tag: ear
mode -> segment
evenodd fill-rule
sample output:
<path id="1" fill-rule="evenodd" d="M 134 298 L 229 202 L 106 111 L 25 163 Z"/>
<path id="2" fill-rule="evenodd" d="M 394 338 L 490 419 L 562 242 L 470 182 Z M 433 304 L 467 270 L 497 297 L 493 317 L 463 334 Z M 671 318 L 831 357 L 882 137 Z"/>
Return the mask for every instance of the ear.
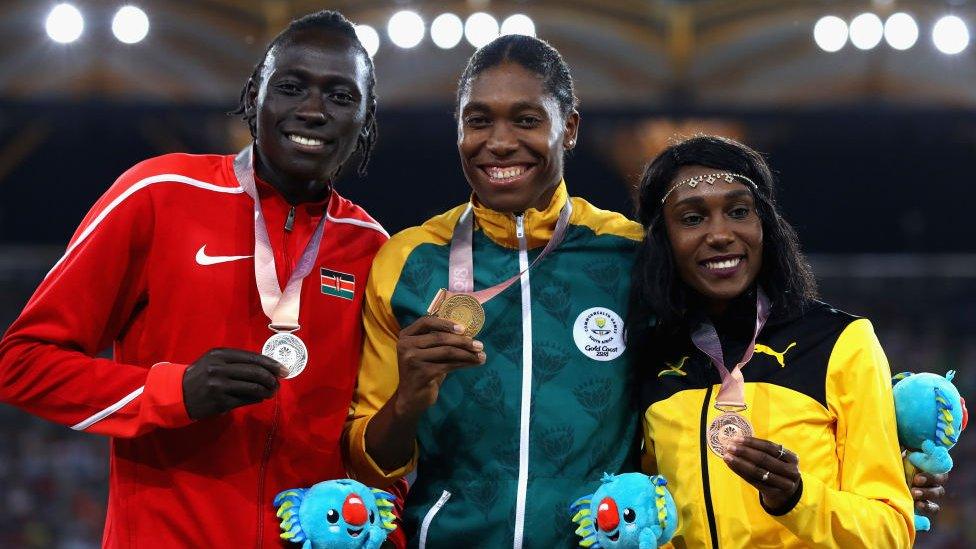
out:
<path id="1" fill-rule="evenodd" d="M 565 150 L 571 150 L 576 146 L 578 133 L 581 119 L 579 112 L 574 108 L 566 118 L 564 131 L 563 146 Z"/>
<path id="2" fill-rule="evenodd" d="M 252 116 L 256 111 L 256 106 L 259 84 L 252 76 L 248 80 L 244 99 L 245 115 Z"/>

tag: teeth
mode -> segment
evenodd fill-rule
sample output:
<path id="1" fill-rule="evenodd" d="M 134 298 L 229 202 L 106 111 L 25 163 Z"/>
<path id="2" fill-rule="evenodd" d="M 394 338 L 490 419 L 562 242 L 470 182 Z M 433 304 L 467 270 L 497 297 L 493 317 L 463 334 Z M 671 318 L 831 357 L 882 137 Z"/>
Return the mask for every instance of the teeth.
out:
<path id="1" fill-rule="evenodd" d="M 705 266 L 710 269 L 722 269 L 731 268 L 737 266 L 741 262 L 741 258 L 736 258 L 732 259 L 718 261 L 714 261 L 706 262 Z"/>
<path id="2" fill-rule="evenodd" d="M 293 134 L 289 134 L 288 138 L 292 141 L 299 144 L 309 146 L 320 146 L 324 144 L 324 142 L 318 139 L 308 138 L 301 136 Z"/>
<path id="3" fill-rule="evenodd" d="M 513 166 L 511 167 L 488 167 L 486 170 L 490 178 L 495 179 L 513 179 L 523 174 L 526 170 L 526 166 Z"/>

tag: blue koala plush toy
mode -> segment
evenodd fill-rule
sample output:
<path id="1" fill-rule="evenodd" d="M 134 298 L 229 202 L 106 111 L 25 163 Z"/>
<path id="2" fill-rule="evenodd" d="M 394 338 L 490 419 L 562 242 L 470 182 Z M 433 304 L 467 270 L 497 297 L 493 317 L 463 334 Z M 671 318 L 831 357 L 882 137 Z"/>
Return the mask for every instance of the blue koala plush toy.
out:
<path id="1" fill-rule="evenodd" d="M 318 483 L 307 489 L 300 488 L 281 491 L 273 500 L 282 531 L 281 538 L 294 543 L 300 543 L 302 549 L 378 549 L 395 528 L 393 510 L 394 496 L 384 491 L 370 488 L 352 479 L 339 479 Z"/>
<path id="2" fill-rule="evenodd" d="M 935 474 L 948 473 L 954 465 L 949 451 L 958 441 L 958 437 L 968 422 L 968 414 L 964 400 L 952 382 L 955 372 L 950 370 L 945 377 L 936 374 L 903 372 L 892 378 L 899 441 L 906 454 L 905 464 L 906 478 L 910 484 L 917 470 Z M 928 531 L 931 526 L 929 519 L 916 513 L 913 520 L 917 531 Z"/>
<path id="3" fill-rule="evenodd" d="M 653 549 L 670 541 L 678 527 L 678 514 L 673 498 L 665 487 L 667 483 L 663 476 L 657 475 L 652 477 L 639 473 L 630 473 L 611 475 L 605 473 L 601 481 L 601 486 L 592 494 L 580 498 L 571 505 L 572 520 L 578 525 L 576 532 L 581 538 L 579 545 L 588 549 Z"/>

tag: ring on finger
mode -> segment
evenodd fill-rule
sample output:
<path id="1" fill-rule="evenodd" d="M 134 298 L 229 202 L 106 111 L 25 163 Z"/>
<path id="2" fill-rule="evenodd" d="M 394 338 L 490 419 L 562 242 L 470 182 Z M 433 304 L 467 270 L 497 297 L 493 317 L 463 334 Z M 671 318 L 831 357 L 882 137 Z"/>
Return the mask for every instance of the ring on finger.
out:
<path id="1" fill-rule="evenodd" d="M 761 477 L 761 482 L 763 482 L 765 483 L 768 479 L 770 475 L 770 471 L 766 470 Z"/>
<path id="2" fill-rule="evenodd" d="M 781 460 L 785 454 L 785 449 L 782 444 L 780 444 L 779 451 L 779 452 L 776 458 Z"/>

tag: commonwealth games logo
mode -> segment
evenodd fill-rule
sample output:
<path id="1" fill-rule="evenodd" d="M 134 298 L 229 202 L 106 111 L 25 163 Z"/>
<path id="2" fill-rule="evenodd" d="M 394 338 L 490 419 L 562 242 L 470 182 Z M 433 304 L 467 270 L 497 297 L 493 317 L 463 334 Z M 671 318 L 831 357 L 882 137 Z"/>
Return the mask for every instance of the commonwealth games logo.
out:
<path id="1" fill-rule="evenodd" d="M 624 320 L 615 312 L 605 307 L 594 307 L 581 312 L 574 323 L 573 330 L 574 341 L 581 352 L 594 360 L 605 361 L 613 360 L 622 354 L 625 348 L 623 337 Z"/>

